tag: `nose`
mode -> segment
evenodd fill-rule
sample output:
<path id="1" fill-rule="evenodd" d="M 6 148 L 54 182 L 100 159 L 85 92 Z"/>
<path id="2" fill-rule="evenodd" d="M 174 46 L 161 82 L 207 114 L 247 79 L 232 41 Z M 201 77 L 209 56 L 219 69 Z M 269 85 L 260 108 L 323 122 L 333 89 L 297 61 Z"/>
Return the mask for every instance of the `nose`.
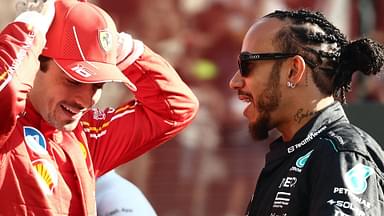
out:
<path id="1" fill-rule="evenodd" d="M 102 90 L 101 88 L 94 84 L 85 84 L 78 88 L 78 91 L 76 103 L 82 106 L 82 108 L 87 108 L 87 109 L 95 105 L 99 100 L 101 96 Z"/>
<path id="2" fill-rule="evenodd" d="M 236 72 L 231 79 L 229 83 L 229 86 L 230 88 L 235 90 L 240 89 L 244 87 L 244 80 L 242 76 L 240 74 L 239 70 L 237 71 Z"/>

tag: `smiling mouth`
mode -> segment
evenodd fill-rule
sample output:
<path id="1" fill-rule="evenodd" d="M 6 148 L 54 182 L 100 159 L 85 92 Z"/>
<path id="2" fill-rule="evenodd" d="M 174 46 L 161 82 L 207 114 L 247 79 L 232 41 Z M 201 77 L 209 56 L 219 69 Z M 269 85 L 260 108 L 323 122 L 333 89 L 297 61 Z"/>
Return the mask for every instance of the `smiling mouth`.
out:
<path id="1" fill-rule="evenodd" d="M 74 115 L 75 115 L 79 112 L 77 112 L 73 109 L 72 108 L 61 104 L 61 107 L 68 112 Z"/>
<path id="2" fill-rule="evenodd" d="M 64 104 L 60 104 L 61 107 L 64 111 L 66 113 L 74 119 L 78 117 L 80 115 L 82 115 L 83 110 L 76 108 L 72 106 L 69 106 Z"/>
<path id="3" fill-rule="evenodd" d="M 239 100 L 245 103 L 248 103 L 246 104 L 252 103 L 253 100 L 252 99 L 250 96 L 243 94 L 239 94 L 238 96 Z"/>
<path id="4" fill-rule="evenodd" d="M 247 117 L 248 119 L 251 113 L 251 107 L 254 102 L 252 95 L 248 94 L 244 92 L 239 92 L 238 94 L 238 98 L 242 103 L 244 105 L 243 108 L 243 116 Z"/>

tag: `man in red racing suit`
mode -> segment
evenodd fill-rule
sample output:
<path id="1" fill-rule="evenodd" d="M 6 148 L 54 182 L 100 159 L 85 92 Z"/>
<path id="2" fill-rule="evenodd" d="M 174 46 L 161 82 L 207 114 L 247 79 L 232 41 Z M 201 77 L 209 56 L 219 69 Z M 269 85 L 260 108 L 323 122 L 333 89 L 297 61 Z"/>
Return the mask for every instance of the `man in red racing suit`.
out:
<path id="1" fill-rule="evenodd" d="M 98 7 L 90 3 L 67 0 L 55 1 L 55 18 L 47 34 L 47 45 L 45 46 L 45 32 L 37 28 L 36 22 L 29 23 L 32 19 L 21 18 L 5 27 L 0 34 L 0 198 L 0 215 L 96 215 L 95 206 L 95 178 L 161 144 L 173 137 L 190 123 L 197 111 L 198 102 L 194 95 L 174 70 L 165 60 L 138 41 L 132 39 L 126 34 L 117 34 L 109 22 L 111 18 Z M 135 100 L 115 109 L 98 110 L 91 108 L 96 101 L 95 97 L 101 90 L 102 82 L 119 81 L 127 82 L 127 86 L 134 91 Z M 38 57 L 41 54 L 50 58 L 47 72 L 39 63 Z M 85 64 L 92 64 L 99 68 L 108 67 L 113 69 L 109 71 L 100 70 L 94 71 Z M 81 59 L 74 66 L 66 67 L 75 58 Z M 120 75 L 113 71 L 119 59 Z M 96 34 L 105 41 L 97 41 L 92 34 Z M 97 58 L 103 59 L 104 63 L 99 66 Z M 56 90 L 71 89 L 70 93 Z M 113 34 L 105 33 L 105 29 L 110 30 Z M 56 32 L 59 27 L 61 32 L 59 36 Z M 99 31 L 86 32 L 93 28 Z M 53 107 L 53 113 L 49 112 L 49 107 Z M 125 76 L 119 80 L 121 75 Z"/>

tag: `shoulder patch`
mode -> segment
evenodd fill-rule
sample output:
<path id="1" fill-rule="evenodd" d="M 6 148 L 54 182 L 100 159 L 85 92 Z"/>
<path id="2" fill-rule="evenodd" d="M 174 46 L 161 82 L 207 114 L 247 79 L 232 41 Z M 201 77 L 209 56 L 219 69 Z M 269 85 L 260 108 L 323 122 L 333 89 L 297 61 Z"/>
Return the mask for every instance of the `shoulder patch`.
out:
<path id="1" fill-rule="evenodd" d="M 40 159 L 33 161 L 32 164 L 35 169 L 36 177 L 39 185 L 45 195 L 52 195 L 53 191 L 53 189 L 57 186 L 58 182 L 58 174 L 55 168 L 51 163 L 44 159 Z"/>
<path id="2" fill-rule="evenodd" d="M 46 141 L 42 133 L 37 129 L 33 127 L 25 126 L 23 127 L 24 139 L 24 140 L 27 146 L 34 152 L 38 154 L 42 154 L 44 155 L 48 154 L 47 150 L 46 149 Z"/>
<path id="3" fill-rule="evenodd" d="M 345 173 L 343 177 L 346 184 L 349 190 L 355 194 L 360 194 L 364 193 L 367 188 L 368 183 L 367 182 L 367 178 L 373 174 L 374 173 L 374 169 L 368 166 L 367 166 L 360 163 L 351 168 L 347 173 Z"/>
<path id="4" fill-rule="evenodd" d="M 333 148 L 336 152 L 343 151 L 355 152 L 361 155 L 367 156 L 369 154 L 367 149 L 365 143 L 373 141 L 369 136 L 365 136 L 364 132 L 363 132 L 354 126 L 350 124 L 346 124 L 327 132 L 329 133 L 322 137 L 325 141 L 326 140 L 332 144 Z"/>

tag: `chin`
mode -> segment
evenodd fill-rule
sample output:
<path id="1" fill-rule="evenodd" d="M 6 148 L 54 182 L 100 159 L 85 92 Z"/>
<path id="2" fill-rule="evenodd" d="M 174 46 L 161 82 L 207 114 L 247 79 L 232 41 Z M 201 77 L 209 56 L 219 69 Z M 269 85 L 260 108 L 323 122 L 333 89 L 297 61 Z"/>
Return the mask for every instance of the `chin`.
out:
<path id="1" fill-rule="evenodd" d="M 65 131 L 69 131 L 68 132 L 72 131 L 77 127 L 78 123 L 78 121 L 75 122 L 74 122 L 67 124 L 63 125 L 61 129 Z"/>
<path id="2" fill-rule="evenodd" d="M 79 123 L 80 119 L 75 119 L 77 120 L 65 121 L 56 122 L 56 129 L 71 132 L 69 131 L 73 131 L 76 128 Z"/>

